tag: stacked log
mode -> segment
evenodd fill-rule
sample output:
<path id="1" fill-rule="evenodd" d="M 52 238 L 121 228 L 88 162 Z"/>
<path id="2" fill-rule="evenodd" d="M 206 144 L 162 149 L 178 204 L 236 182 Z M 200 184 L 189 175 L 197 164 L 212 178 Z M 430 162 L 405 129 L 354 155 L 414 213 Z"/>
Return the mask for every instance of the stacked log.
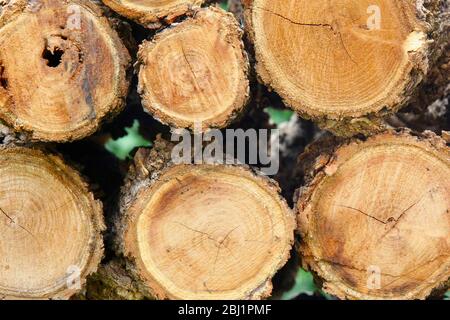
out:
<path id="1" fill-rule="evenodd" d="M 0 120 L 15 131 L 25 133 L 31 141 L 51 141 L 64 142 L 81 139 L 94 133 L 104 121 L 119 113 L 123 108 L 128 89 L 127 69 L 130 62 L 130 56 L 118 36 L 102 13 L 99 7 L 88 1 L 82 0 L 61 1 L 57 0 L 43 0 L 35 3 L 24 0 L 11 0 L 1 9 L 0 22 Z"/>
<path id="2" fill-rule="evenodd" d="M 102 232 L 104 227 L 101 203 L 95 199 L 84 180 L 76 170 L 66 164 L 60 156 L 37 149 L 2 145 L 0 151 L 0 253 L 0 299 L 66 299 L 81 290 L 86 281 L 87 276 L 96 271 L 103 254 Z"/>
<path id="3" fill-rule="evenodd" d="M 171 0 L 153 1 L 131 0 L 103 0 L 104 4 L 105 4 L 118 13 L 127 18 L 137 22 L 148 28 L 155 29 L 159 28 L 163 25 L 173 23 L 178 18 L 183 15 L 190 13 L 201 5 L 205 0 Z"/>
<path id="4" fill-rule="evenodd" d="M 140 149 L 136 154 L 122 191 L 119 211 L 115 219 L 115 232 L 114 247 L 118 258 L 106 265 L 107 272 L 101 272 L 87 289 L 97 298 L 112 298 L 131 299 L 135 298 L 180 299 L 259 299 L 269 296 L 272 289 L 271 278 L 287 261 L 293 241 L 295 222 L 294 215 L 280 195 L 278 185 L 269 179 L 241 166 L 205 164 L 200 165 L 174 164 L 170 162 L 171 144 L 159 139 L 153 150 Z"/>
<path id="5" fill-rule="evenodd" d="M 434 67 L 443 47 L 449 41 L 448 22 L 448 7 L 446 1 L 397 1 L 393 0 L 345 2 L 290 0 L 286 1 L 264 0 L 244 0 L 246 25 L 255 50 L 257 64 L 256 69 L 260 80 L 279 94 L 287 104 L 303 117 L 313 120 L 321 127 L 341 136 L 350 136 L 360 133 L 368 134 L 385 129 L 383 118 L 406 105 L 418 93 L 417 89 Z"/>
<path id="6" fill-rule="evenodd" d="M 196 10 L 194 16 L 158 34 L 150 41 L 145 41 L 141 46 L 138 54 L 139 66 L 139 90 L 145 110 L 162 122 L 177 128 L 186 128 L 195 129 L 196 123 L 201 130 L 212 128 L 224 128 L 242 114 L 249 98 L 248 59 L 243 47 L 242 32 L 235 18 L 221 9 L 213 7 Z"/>
<path id="7" fill-rule="evenodd" d="M 430 132 L 422 135 L 413 135 L 406 131 L 393 131 L 374 136 L 365 141 L 356 139 L 341 141 L 327 139 L 309 147 L 302 156 L 303 170 L 307 178 L 306 183 L 299 191 L 296 203 L 301 241 L 299 248 L 303 266 L 313 272 L 326 291 L 342 299 L 423 299 L 433 294 L 445 292 L 450 274 L 450 217 L 449 213 L 450 199 L 450 151 L 444 140 Z"/>
<path id="8" fill-rule="evenodd" d="M 231 14 L 205 0 L 35 0 L 0 0 L 0 299 L 262 299 L 270 297 L 277 273 L 292 276 L 298 259 L 302 267 L 310 271 L 323 290 L 340 299 L 422 299 L 442 295 L 450 286 L 450 158 L 448 126 L 449 70 L 450 10 L 446 0 L 307 1 L 303 0 L 229 0 Z M 174 145 L 158 135 L 173 128 L 222 133 L 226 128 L 273 127 L 260 108 L 288 106 L 298 114 L 281 127 L 281 171 L 273 179 L 244 164 L 177 162 L 173 156 Z M 111 131 L 123 132 L 121 121 L 133 121 L 137 114 L 144 120 L 140 129 L 156 139 L 151 148 L 137 149 L 129 160 L 113 166 L 100 150 Z M 127 106 L 124 117 L 95 137 L 104 122 L 111 120 Z M 84 173 L 102 177 L 98 187 L 91 177 L 85 178 Z M 239 121 L 250 107 L 252 120 Z M 92 192 L 101 189 L 103 205 Z M 195 157 L 197 149 L 182 159 Z M 129 66 L 134 62 L 133 81 Z M 134 94 L 127 92 L 131 81 Z M 284 273 L 279 273 L 290 258 Z"/>

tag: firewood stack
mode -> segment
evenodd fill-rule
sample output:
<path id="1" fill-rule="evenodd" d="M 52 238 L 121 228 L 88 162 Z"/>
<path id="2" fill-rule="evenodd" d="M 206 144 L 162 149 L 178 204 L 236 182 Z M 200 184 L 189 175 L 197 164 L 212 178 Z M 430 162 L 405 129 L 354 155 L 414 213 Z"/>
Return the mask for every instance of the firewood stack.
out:
<path id="1" fill-rule="evenodd" d="M 322 290 L 340 299 L 423 299 L 442 295 L 450 287 L 450 161 L 448 113 L 450 94 L 450 7 L 446 0 L 307 1 L 303 0 L 229 0 L 229 13 L 213 1 L 193 0 L 0 0 L 0 299 L 261 299 L 270 297 L 277 284 L 274 278 L 294 251 L 304 269 L 311 271 Z M 256 168 L 242 162 L 198 163 L 195 152 L 183 155 L 193 163 L 174 162 L 176 146 L 168 137 L 169 129 L 187 132 L 194 142 L 196 134 L 221 133 L 230 128 L 274 128 L 262 115 L 266 106 L 288 108 L 297 114 L 289 124 L 282 127 L 280 174 L 266 176 Z M 136 149 L 129 160 L 119 161 L 103 155 L 105 141 L 115 136 L 134 118 L 140 119 L 142 134 L 153 139 L 153 147 Z"/>

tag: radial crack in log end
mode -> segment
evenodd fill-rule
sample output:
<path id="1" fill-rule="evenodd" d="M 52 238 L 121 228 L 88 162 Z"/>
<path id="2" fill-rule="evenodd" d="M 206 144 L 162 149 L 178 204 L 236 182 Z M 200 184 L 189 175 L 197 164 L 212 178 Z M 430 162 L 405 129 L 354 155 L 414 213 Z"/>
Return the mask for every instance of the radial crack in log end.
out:
<path id="1" fill-rule="evenodd" d="M 357 133 L 370 134 L 385 129 L 384 117 L 395 112 L 408 103 L 418 92 L 417 87 L 434 67 L 437 56 L 441 54 L 441 45 L 449 41 L 449 33 L 442 31 L 448 18 L 448 9 L 443 0 L 433 0 L 425 2 L 388 0 L 370 1 L 346 1 L 342 2 L 323 0 L 316 1 L 298 0 L 253 0 L 244 2 L 245 8 L 246 27 L 254 46 L 257 65 L 256 69 L 261 81 L 279 94 L 287 104 L 305 118 L 314 120 L 319 126 L 341 136 L 352 136 Z"/>
<path id="2" fill-rule="evenodd" d="M 0 103 L 0 119 L 16 131 L 27 133 L 31 140 L 66 142 L 83 138 L 95 132 L 103 121 L 111 118 L 122 110 L 127 93 L 129 81 L 127 71 L 130 61 L 128 52 L 100 9 L 90 1 L 80 0 L 61 1 L 57 0 L 42 0 L 35 2 L 20 0 L 12 0 L 3 9 L 0 19 Z"/>
<path id="3" fill-rule="evenodd" d="M 151 41 L 144 42 L 141 46 L 138 54 L 139 66 L 139 89 L 144 107 L 151 114 L 162 122 L 178 128 L 194 128 L 198 122 L 198 129 L 219 128 L 225 127 L 237 117 L 242 114 L 249 98 L 248 59 L 243 47 L 242 36 L 242 31 L 233 15 L 215 7 L 196 10 L 194 16 L 169 29 L 162 31 Z"/>
<path id="4" fill-rule="evenodd" d="M 293 214 L 279 194 L 279 189 L 275 182 L 244 167 L 219 165 L 168 165 L 146 176 L 136 176 L 133 169 L 122 192 L 121 201 L 121 211 L 116 221 L 117 234 L 115 244 L 118 255 L 125 258 L 127 269 L 141 289 L 141 293 L 148 297 L 163 299 L 258 299 L 270 296 L 272 276 L 287 262 L 292 244 L 295 221 Z M 154 161 L 140 159 L 138 166 Z"/>
<path id="5" fill-rule="evenodd" d="M 428 132 L 422 135 L 414 135 L 409 131 L 388 131 L 363 141 L 357 139 L 341 141 L 333 146 L 327 145 L 321 150 L 329 160 L 324 164 L 320 157 L 310 157 L 306 154 L 301 159 L 310 159 L 305 165 L 306 185 L 300 189 L 295 210 L 298 216 L 300 239 L 299 251 L 305 268 L 312 270 L 323 284 L 325 291 L 344 299 L 424 299 L 447 286 L 450 275 L 450 179 L 450 151 L 442 138 Z M 305 153 L 316 151 L 321 148 L 320 142 L 318 148 L 310 146 Z"/>
<path id="6" fill-rule="evenodd" d="M 102 207 L 89 191 L 86 184 L 77 172 L 65 164 L 58 156 L 48 154 L 36 149 L 11 146 L 0 146 L 0 253 L 0 295 L 5 299 L 66 299 L 79 291 L 84 285 L 87 276 L 96 271 L 103 254 L 102 232 L 105 228 L 103 220 Z"/>

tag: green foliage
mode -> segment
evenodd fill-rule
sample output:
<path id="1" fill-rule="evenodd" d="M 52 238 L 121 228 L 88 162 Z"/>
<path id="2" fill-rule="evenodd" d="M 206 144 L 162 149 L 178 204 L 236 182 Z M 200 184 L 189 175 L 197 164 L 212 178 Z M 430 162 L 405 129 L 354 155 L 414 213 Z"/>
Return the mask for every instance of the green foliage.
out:
<path id="1" fill-rule="evenodd" d="M 140 125 L 138 120 L 134 120 L 133 126 L 125 129 L 127 135 L 116 140 L 111 139 L 105 144 L 105 148 L 112 153 L 118 158 L 124 161 L 126 158 L 130 158 L 130 153 L 134 148 L 139 147 L 148 147 L 152 145 L 152 143 L 144 138 L 139 132 Z"/>
<path id="2" fill-rule="evenodd" d="M 228 1 L 226 0 L 224 0 L 220 2 L 220 7 L 224 10 L 228 11 L 229 5 L 228 6 Z"/>
<path id="3" fill-rule="evenodd" d="M 320 294 L 325 298 L 328 300 L 336 300 L 336 298 L 328 294 L 321 290 L 320 289 Z"/>
<path id="4" fill-rule="evenodd" d="M 283 300 L 290 300 L 296 297 L 301 294 L 312 295 L 317 291 L 317 289 L 314 283 L 312 274 L 305 271 L 303 269 L 299 269 L 296 277 L 295 284 L 292 289 L 284 293 L 281 298 Z"/>
<path id="5" fill-rule="evenodd" d="M 294 112 L 290 110 L 283 110 L 277 109 L 270 107 L 267 108 L 263 110 L 268 114 L 269 114 L 271 123 L 272 123 L 278 126 L 283 123 L 288 122 L 291 118 L 293 116 Z"/>
<path id="6" fill-rule="evenodd" d="M 444 296 L 444 300 L 450 300 L 450 291 L 447 291 L 446 295 Z"/>

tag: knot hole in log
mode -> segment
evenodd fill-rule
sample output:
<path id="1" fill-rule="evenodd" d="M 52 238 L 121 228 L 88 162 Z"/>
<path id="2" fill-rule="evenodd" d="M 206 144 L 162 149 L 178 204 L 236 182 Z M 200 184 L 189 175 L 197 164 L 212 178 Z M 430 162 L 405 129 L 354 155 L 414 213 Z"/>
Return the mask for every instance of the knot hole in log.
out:
<path id="1" fill-rule="evenodd" d="M 50 50 L 47 48 L 45 48 L 42 55 L 45 60 L 47 60 L 47 65 L 50 67 L 54 68 L 60 65 L 62 56 L 64 54 L 64 50 L 63 50 L 59 48 L 55 48 L 54 50 Z"/>
<path id="2" fill-rule="evenodd" d="M 82 57 L 82 53 L 78 47 L 66 36 L 62 35 L 53 35 L 44 39 L 44 48 L 42 53 L 42 57 L 46 62 L 47 66 L 51 68 L 56 68 L 60 66 L 63 60 L 63 59 L 69 61 L 64 64 L 64 69 L 72 71 L 76 69 L 72 67 L 69 68 L 69 63 L 74 61 L 81 64 L 83 60 Z"/>

